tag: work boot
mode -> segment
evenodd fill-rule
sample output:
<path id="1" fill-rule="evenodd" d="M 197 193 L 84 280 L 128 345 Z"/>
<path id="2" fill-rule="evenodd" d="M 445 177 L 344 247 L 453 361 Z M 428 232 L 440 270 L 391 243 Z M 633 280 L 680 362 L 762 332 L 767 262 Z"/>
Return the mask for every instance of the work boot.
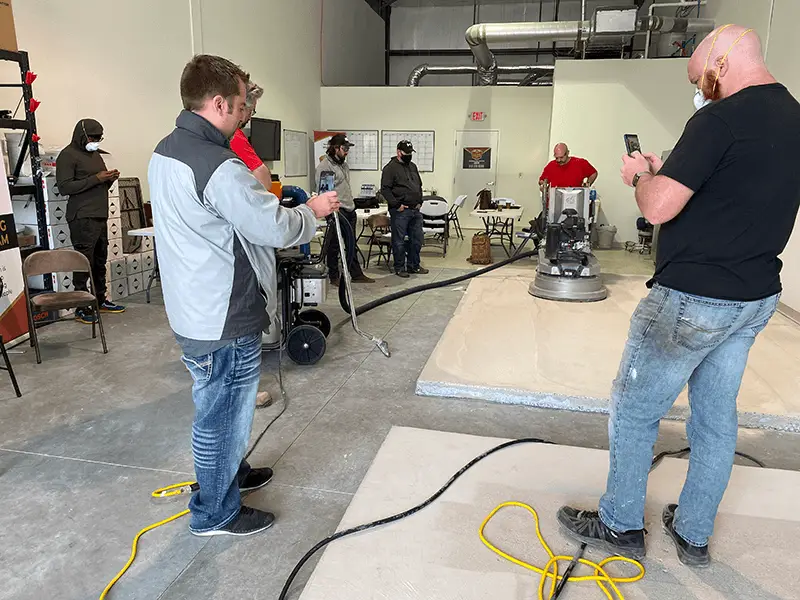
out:
<path id="1" fill-rule="evenodd" d="M 264 531 L 273 525 L 275 518 L 272 513 L 266 512 L 242 505 L 239 514 L 230 522 L 226 525 L 217 529 L 201 532 L 190 531 L 194 536 L 207 537 L 224 535 L 237 536 L 241 537 L 252 535 Z"/>
<path id="2" fill-rule="evenodd" d="M 266 467 L 262 468 L 252 468 L 242 481 L 239 484 L 240 492 L 247 492 L 256 490 L 262 488 L 270 482 L 273 476 L 273 472 L 271 468 Z"/>
<path id="3" fill-rule="evenodd" d="M 374 283 L 375 281 L 374 279 L 369 277 L 365 274 L 361 274 L 352 278 L 352 281 L 358 283 Z"/>
<path id="4" fill-rule="evenodd" d="M 415 268 L 409 269 L 409 272 L 413 274 L 427 274 L 431 271 L 423 267 L 420 266 Z"/>
<path id="5" fill-rule="evenodd" d="M 679 559 L 683 564 L 691 567 L 704 568 L 709 566 L 711 561 L 707 543 L 705 546 L 699 547 L 692 545 L 677 533 L 674 526 L 675 515 L 678 504 L 669 504 L 664 509 L 662 515 L 662 522 L 665 532 L 669 534 L 675 545 Z"/>
<path id="6" fill-rule="evenodd" d="M 396 275 L 399 277 L 404 278 L 408 278 L 410 277 L 409 272 L 405 270 L 400 270 L 402 271 L 396 271 Z"/>
<path id="7" fill-rule="evenodd" d="M 644 558 L 646 553 L 645 544 L 645 533 L 643 529 L 624 532 L 616 532 L 605 525 L 601 519 L 598 512 L 579 510 L 565 505 L 556 513 L 563 532 L 574 539 L 613 554 L 637 560 Z"/>

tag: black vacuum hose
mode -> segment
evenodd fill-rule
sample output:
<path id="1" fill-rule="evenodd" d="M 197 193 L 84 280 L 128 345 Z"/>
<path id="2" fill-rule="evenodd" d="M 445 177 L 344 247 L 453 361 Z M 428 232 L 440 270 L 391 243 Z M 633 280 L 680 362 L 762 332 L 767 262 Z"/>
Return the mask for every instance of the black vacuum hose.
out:
<path id="1" fill-rule="evenodd" d="M 475 271 L 453 278 L 442 281 L 429 283 L 398 291 L 360 306 L 356 308 L 356 315 L 360 315 L 375 308 L 404 297 L 429 290 L 450 286 L 490 272 L 507 265 L 522 259 L 531 257 L 537 254 L 538 250 L 532 250 L 508 258 L 497 263 Z M 346 313 L 350 314 L 350 307 L 347 301 L 347 297 L 343 290 L 343 286 L 340 282 L 339 295 L 340 305 Z"/>

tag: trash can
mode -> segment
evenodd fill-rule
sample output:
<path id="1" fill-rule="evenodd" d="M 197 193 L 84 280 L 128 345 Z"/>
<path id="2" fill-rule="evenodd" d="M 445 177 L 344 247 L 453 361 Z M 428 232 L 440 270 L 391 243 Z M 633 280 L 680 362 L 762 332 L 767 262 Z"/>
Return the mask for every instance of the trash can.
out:
<path id="1" fill-rule="evenodd" d="M 612 249 L 614 237 L 617 233 L 617 229 L 615 226 L 607 225 L 601 225 L 597 227 L 598 237 L 598 241 L 597 245 L 598 249 Z"/>

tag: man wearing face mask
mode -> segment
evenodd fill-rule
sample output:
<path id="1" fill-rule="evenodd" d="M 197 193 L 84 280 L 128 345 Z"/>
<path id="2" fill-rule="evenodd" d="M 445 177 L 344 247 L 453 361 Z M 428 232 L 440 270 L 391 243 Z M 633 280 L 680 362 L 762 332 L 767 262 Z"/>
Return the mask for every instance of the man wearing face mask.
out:
<path id="1" fill-rule="evenodd" d="M 353 145 L 343 133 L 337 133 L 330 138 L 325 156 L 320 160 L 315 170 L 315 185 L 318 190 L 322 173 L 326 171 L 334 173 L 334 190 L 338 195 L 341 206 L 340 214 L 346 218 L 355 234 L 357 223 L 357 214 L 350 182 L 350 168 L 346 161 L 350 149 Z M 328 248 L 327 263 L 329 277 L 332 285 L 338 286 L 340 277 L 339 272 L 339 257 L 340 253 L 338 241 L 334 236 Z M 353 282 L 374 283 L 374 279 L 364 275 L 356 253 L 348 264 L 349 271 Z"/>
<path id="2" fill-rule="evenodd" d="M 198 536 L 246 536 L 266 530 L 274 522 L 273 514 L 241 505 L 241 492 L 260 488 L 272 480 L 271 468 L 251 468 L 244 458 L 250 436 L 260 374 L 263 331 L 271 326 L 264 290 L 272 290 L 275 277 L 275 249 L 310 243 L 316 231 L 316 222 L 338 208 L 336 192 L 322 194 L 297 207 L 285 208 L 250 172 L 228 145 L 244 118 L 248 75 L 232 62 L 218 56 L 196 55 L 186 66 L 181 76 L 180 91 L 184 109 L 177 118 L 175 130 L 158 144 L 151 159 L 148 173 L 164 300 L 169 323 L 182 350 L 182 360 L 193 379 L 192 395 L 195 406 L 192 439 L 195 472 L 199 488 L 189 503 L 191 533 Z"/>
<path id="3" fill-rule="evenodd" d="M 248 87 L 243 121 L 230 142 L 230 147 L 252 172 L 255 178 L 263 184 L 265 188 L 269 190 L 272 184 L 272 175 L 270 170 L 254 150 L 243 130 L 247 126 L 251 119 L 256 113 L 257 102 L 263 96 L 263 89 L 256 84 L 251 82 Z"/>
<path id="4" fill-rule="evenodd" d="M 108 193 L 110 188 L 119 177 L 119 171 L 107 169 L 100 150 L 100 143 L 103 138 L 103 126 L 95 119 L 82 119 L 75 126 L 71 143 L 59 153 L 56 164 L 56 178 L 61 193 L 69 196 L 67 207 L 67 219 L 74 248 L 86 256 L 91 266 L 95 288 L 92 292 L 96 295 L 101 311 L 116 313 L 124 312 L 125 308 L 106 299 L 106 264 L 108 256 Z M 79 291 L 87 291 L 88 273 L 75 273 L 73 278 L 75 289 Z M 88 309 L 78 309 L 75 314 L 79 322 L 93 324 L 97 317 Z"/>
<path id="5" fill-rule="evenodd" d="M 696 112 L 664 165 L 654 154 L 623 156 L 622 180 L 635 188 L 635 199 L 645 218 L 661 227 L 655 276 L 647 283 L 651 290 L 632 316 L 629 337 L 612 391 L 610 426 L 610 467 L 606 492 L 600 501 L 599 512 L 564 507 L 558 513 L 559 522 L 571 536 L 607 551 L 637 559 L 645 555 L 644 509 L 647 481 L 659 424 L 687 383 L 691 410 L 687 433 L 691 448 L 688 474 L 678 503 L 665 506 L 661 524 L 673 540 L 680 560 L 688 566 L 705 567 L 711 562 L 708 547 L 719 505 L 731 474 L 738 434 L 737 396 L 751 346 L 775 312 L 781 292 L 781 254 L 789 240 L 800 205 L 800 105 L 766 68 L 758 36 L 751 30 L 731 24 L 713 31 L 698 47 L 688 65 L 689 80 L 697 87 Z M 769 148 L 770 160 L 764 161 L 764 148 Z"/>
<path id="6" fill-rule="evenodd" d="M 397 155 L 382 169 L 381 192 L 387 202 L 390 210 L 392 242 L 392 251 L 394 255 L 394 266 L 395 274 L 403 278 L 408 278 L 410 274 L 426 274 L 430 271 L 420 266 L 420 254 L 423 242 L 423 219 L 420 210 L 422 202 L 422 183 L 418 168 L 412 161 L 414 149 L 411 141 L 403 140 L 397 144 Z M 407 236 L 408 243 L 404 242 Z"/>

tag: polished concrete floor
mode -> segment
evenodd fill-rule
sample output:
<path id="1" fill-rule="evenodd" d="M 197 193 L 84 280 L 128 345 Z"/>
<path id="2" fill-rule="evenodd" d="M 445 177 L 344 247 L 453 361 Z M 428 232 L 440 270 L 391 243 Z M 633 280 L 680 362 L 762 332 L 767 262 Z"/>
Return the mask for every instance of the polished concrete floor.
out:
<path id="1" fill-rule="evenodd" d="M 106 317 L 111 353 L 104 356 L 86 327 L 69 321 L 41 329 L 43 364 L 38 366 L 27 346 L 11 356 L 25 395 L 15 398 L 7 381 L 0 377 L 0 585 L 0 598 L 21 600 L 57 597 L 61 600 L 95 599 L 128 558 L 132 538 L 140 528 L 185 509 L 185 500 L 159 504 L 149 498 L 152 489 L 193 478 L 189 434 L 192 412 L 189 375 L 182 366 L 158 296 L 149 306 L 140 296 L 130 300 L 128 313 Z M 332 304 L 324 308 L 337 325 L 323 361 L 308 369 L 284 362 L 284 379 L 290 405 L 253 454 L 253 464 L 275 466 L 275 481 L 246 500 L 251 505 L 276 512 L 277 523 L 268 533 L 242 540 L 193 538 L 184 519 L 144 535 L 134 567 L 110 594 L 109 599 L 181 599 L 276 598 L 293 565 L 315 542 L 334 531 L 391 427 L 396 425 L 503 438 L 539 436 L 561 444 L 605 449 L 608 422 L 604 416 L 470 401 L 415 396 L 415 382 L 464 294 L 464 285 L 405 298 L 363 315 L 362 328 L 387 337 L 394 356 L 388 360 L 351 331 L 340 308 Z M 742 429 L 739 447 L 775 468 L 799 469 L 798 435 Z M 425 251 L 431 274 L 406 281 L 373 268 L 378 284 L 356 286 L 359 299 L 369 300 L 421 281 L 441 280 L 462 273 L 466 264 L 453 249 L 443 266 Z M 659 448 L 682 448 L 686 443 L 680 423 L 664 423 Z M 277 355 L 265 355 L 263 384 L 277 396 L 275 379 Z M 254 432 L 258 432 L 280 409 L 278 405 L 256 412 Z M 311 567 L 304 570 L 291 598 L 297 598 Z"/>
<path id="2" fill-rule="evenodd" d="M 606 451 L 557 445 L 523 444 L 502 450 L 477 463 L 425 511 L 367 534 L 350 536 L 328 547 L 299 600 L 351 600 L 355 598 L 421 598 L 441 600 L 536 599 L 541 575 L 496 555 L 479 539 L 479 526 L 494 509 L 509 501 L 525 504 L 537 512 L 542 537 L 555 555 L 570 557 L 580 546 L 561 532 L 555 514 L 562 504 L 591 508 L 604 490 L 608 455 Z M 680 565 L 673 544 L 660 525 L 663 507 L 678 500 L 688 464 L 683 460 L 666 458 L 649 477 L 645 517 L 647 556 L 642 562 L 646 576 L 639 582 L 618 584 L 625 600 L 739 600 L 795 598 L 800 582 L 796 556 L 780 548 L 793 545 L 800 528 L 795 498 L 800 489 L 800 472 L 736 466 L 720 510 L 711 544 L 712 566 L 701 571 Z M 400 427 L 391 429 L 341 522 L 340 530 L 403 511 L 422 502 L 440 488 L 443 482 L 470 460 L 507 440 Z M 536 536 L 534 516 L 520 505 L 502 507 L 488 522 L 484 532 L 487 540 L 499 549 L 535 567 L 543 568 L 549 557 Z M 594 582 L 568 582 L 562 597 L 572 600 L 596 600 L 604 597 Z M 638 567 L 615 561 L 605 567 L 610 576 L 621 578 L 637 575 Z M 609 556 L 606 552 L 589 550 L 585 558 L 598 563 Z M 594 574 L 591 568 L 581 565 L 572 573 L 576 577 Z M 558 565 L 562 574 L 570 560 L 566 557 Z"/>

